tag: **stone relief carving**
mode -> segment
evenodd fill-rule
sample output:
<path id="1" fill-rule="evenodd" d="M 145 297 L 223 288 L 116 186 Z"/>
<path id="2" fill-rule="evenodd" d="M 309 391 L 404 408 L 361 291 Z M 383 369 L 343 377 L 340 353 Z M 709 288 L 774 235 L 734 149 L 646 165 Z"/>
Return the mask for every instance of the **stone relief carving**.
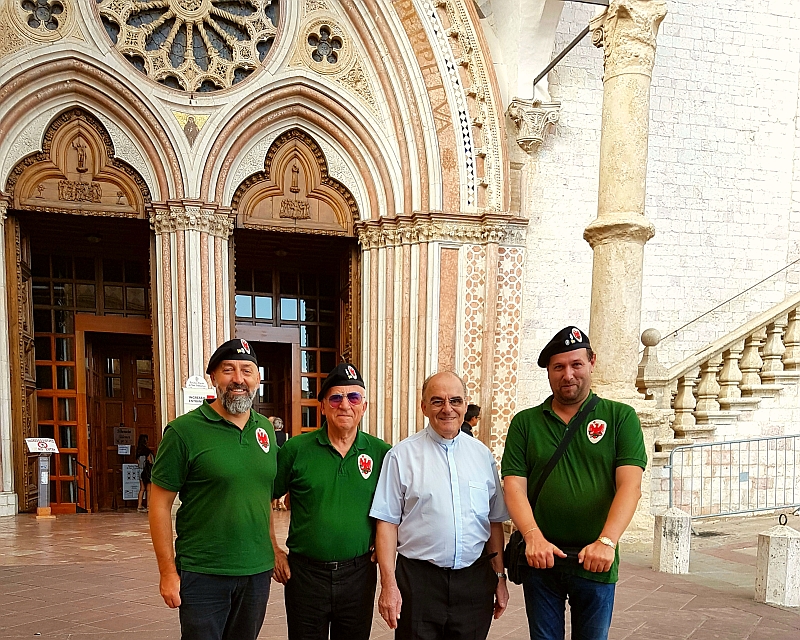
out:
<path id="1" fill-rule="evenodd" d="M 284 199 L 281 203 L 279 214 L 279 218 L 302 219 L 311 219 L 309 202 L 303 200 L 294 200 Z"/>
<path id="2" fill-rule="evenodd" d="M 593 45 L 604 48 L 604 67 L 606 80 L 622 73 L 642 73 L 651 76 L 655 58 L 656 37 L 659 26 L 666 15 L 666 3 L 662 0 L 613 0 L 606 11 L 590 21 Z"/>
<path id="3" fill-rule="evenodd" d="M 436 241 L 455 242 L 461 244 L 475 244 L 496 243 L 506 246 L 524 246 L 526 221 L 513 218 L 495 218 L 467 216 L 456 218 L 433 217 L 429 215 L 408 216 L 356 223 L 355 228 L 359 242 L 364 250 L 386 246 Z"/>
<path id="4" fill-rule="evenodd" d="M 34 120 L 24 127 L 12 144 L 3 161 L 0 179 L 5 179 L 12 167 L 24 157 L 41 149 L 42 140 L 45 129 L 52 119 L 62 107 L 53 107 L 38 115 Z"/>
<path id="5" fill-rule="evenodd" d="M 94 182 L 87 183 L 80 181 L 61 180 L 58 184 L 58 199 L 63 201 L 76 202 L 84 202 L 101 203 L 103 194 L 101 186 Z"/>
<path id="6" fill-rule="evenodd" d="M 364 211 L 364 208 L 360 190 L 353 173 L 347 165 L 339 153 L 329 144 L 323 140 L 319 140 L 319 145 L 323 152 L 328 165 L 328 174 L 349 189 L 359 206 L 359 210 Z"/>
<path id="7" fill-rule="evenodd" d="M 12 14 L 13 22 L 24 39 L 28 39 L 34 42 L 51 42 L 79 32 L 75 28 L 75 19 L 76 9 L 74 5 L 74 0 L 12 0 L 6 3 Z"/>
<path id="8" fill-rule="evenodd" d="M 229 197 L 231 189 L 235 189 L 244 179 L 262 170 L 264 166 L 264 159 L 270 147 L 278 136 L 278 132 L 272 132 L 263 138 L 251 148 L 242 158 L 239 163 L 230 180 L 230 186 L 226 195 L 226 202 Z"/>
<path id="9" fill-rule="evenodd" d="M 205 92 L 228 88 L 243 80 L 262 64 L 269 52 L 276 37 L 280 2 L 276 0 L 243 0 L 235 3 L 228 0 L 157 0 L 149 3 L 136 0 L 100 0 L 99 10 L 105 29 L 116 49 L 138 70 L 160 83 L 179 90 Z"/>
<path id="10" fill-rule="evenodd" d="M 533 153 L 543 141 L 546 129 L 550 126 L 558 122 L 560 113 L 560 103 L 544 104 L 537 100 L 533 101 L 514 98 L 507 111 L 508 116 L 513 120 L 518 129 L 516 140 L 520 147 L 527 153 Z"/>
<path id="11" fill-rule="evenodd" d="M 214 209 L 201 206 L 197 204 L 172 204 L 168 205 L 154 205 L 150 213 L 150 226 L 156 234 L 175 232 L 181 230 L 196 230 L 227 239 L 232 234 L 234 227 L 234 219 L 225 213 L 221 213 Z"/>
<path id="12" fill-rule="evenodd" d="M 96 117 L 103 124 L 111 139 L 114 147 L 115 157 L 126 162 L 135 169 L 145 180 L 150 185 L 154 185 L 155 181 L 149 166 L 144 157 L 132 140 L 113 120 L 101 113 L 97 113 Z"/>

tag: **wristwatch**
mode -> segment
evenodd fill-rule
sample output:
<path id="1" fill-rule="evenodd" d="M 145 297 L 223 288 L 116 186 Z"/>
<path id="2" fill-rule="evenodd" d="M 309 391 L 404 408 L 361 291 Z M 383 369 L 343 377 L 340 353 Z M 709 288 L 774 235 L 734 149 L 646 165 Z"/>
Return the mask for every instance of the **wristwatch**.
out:
<path id="1" fill-rule="evenodd" d="M 617 548 L 616 547 L 616 544 L 609 538 L 605 536 L 598 537 L 598 541 L 607 546 L 613 549 Z"/>
<path id="2" fill-rule="evenodd" d="M 496 572 L 496 577 L 497 575 L 498 579 L 507 579 L 507 574 L 505 573 L 500 572 Z"/>

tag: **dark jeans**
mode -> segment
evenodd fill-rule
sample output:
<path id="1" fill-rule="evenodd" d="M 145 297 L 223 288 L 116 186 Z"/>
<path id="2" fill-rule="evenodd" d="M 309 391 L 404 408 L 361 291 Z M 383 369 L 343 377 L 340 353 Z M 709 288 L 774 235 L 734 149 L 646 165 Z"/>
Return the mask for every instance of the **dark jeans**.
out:
<path id="1" fill-rule="evenodd" d="M 485 640 L 489 632 L 494 610 L 494 596 L 499 581 L 488 558 L 482 558 L 469 567 L 457 570 L 444 569 L 425 561 L 410 559 L 398 554 L 396 568 L 397 583 L 402 597 L 402 607 L 395 640 Z"/>
<path id="2" fill-rule="evenodd" d="M 324 566 L 293 553 L 289 553 L 290 578 L 284 590 L 289 640 L 327 640 L 330 634 L 331 640 L 368 640 L 371 631 L 377 578 L 377 566 L 371 562 L 369 554 L 341 563 L 328 563 Z"/>
<path id="3" fill-rule="evenodd" d="M 571 640 L 606 640 L 611 622 L 615 591 L 615 584 L 600 583 L 554 569 L 536 569 L 528 568 L 524 579 L 523 587 L 531 640 L 563 640 L 565 636 L 565 602 L 569 601 L 571 613 Z"/>
<path id="4" fill-rule="evenodd" d="M 270 590 L 272 570 L 249 576 L 229 576 L 205 574 L 186 571 L 180 571 L 181 584 L 180 589 L 181 603 L 179 610 L 182 640 L 255 640 L 263 624 Z"/>

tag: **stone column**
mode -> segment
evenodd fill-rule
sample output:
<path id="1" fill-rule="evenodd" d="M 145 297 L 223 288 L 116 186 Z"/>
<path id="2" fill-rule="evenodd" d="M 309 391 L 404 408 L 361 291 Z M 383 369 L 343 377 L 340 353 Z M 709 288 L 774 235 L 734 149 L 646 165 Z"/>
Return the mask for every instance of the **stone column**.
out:
<path id="1" fill-rule="evenodd" d="M 660 0 L 612 0 L 607 10 L 590 23 L 594 45 L 604 49 L 604 96 L 603 100 L 598 207 L 597 218 L 585 229 L 584 237 L 594 250 L 591 305 L 590 336 L 599 356 L 594 375 L 594 386 L 599 393 L 622 399 L 640 397 L 635 388 L 638 360 L 638 340 L 640 324 L 644 243 L 654 235 L 654 226 L 644 217 L 651 73 L 654 62 L 657 30 L 666 13 L 666 4 Z"/>
<path id="2" fill-rule="evenodd" d="M 11 391 L 10 382 L 11 378 L 10 347 L 8 340 L 9 330 L 6 283 L 5 230 L 5 224 L 8 201 L 0 198 L 0 516 L 7 515 L 17 515 L 17 496 L 14 490 L 13 477 L 11 398 Z"/>
<path id="3" fill-rule="evenodd" d="M 600 153 L 600 168 L 597 218 L 585 229 L 584 236 L 594 251 L 589 335 L 598 356 L 592 386 L 599 395 L 626 402 L 634 406 L 641 421 L 648 457 L 652 459 L 655 439 L 668 435 L 670 411 L 656 407 L 655 401 L 646 401 L 636 388 L 641 310 L 644 244 L 654 235 L 654 225 L 644 216 L 649 120 L 649 96 L 658 27 L 666 14 L 666 4 L 661 0 L 611 0 L 608 9 L 590 22 L 593 43 L 604 50 L 604 91 Z M 651 471 L 648 465 L 643 478 L 641 500 L 625 539 L 652 540 L 654 523 L 651 511 Z"/>
<path id="4" fill-rule="evenodd" d="M 167 420 L 184 413 L 182 388 L 190 376 L 204 376 L 207 362 L 216 347 L 232 336 L 230 305 L 232 284 L 229 272 L 228 240 L 233 230 L 233 219 L 214 205 L 191 201 L 170 202 L 154 205 L 151 214 L 151 226 L 155 233 L 155 246 L 157 315 L 152 320 L 157 323 L 162 406 Z"/>

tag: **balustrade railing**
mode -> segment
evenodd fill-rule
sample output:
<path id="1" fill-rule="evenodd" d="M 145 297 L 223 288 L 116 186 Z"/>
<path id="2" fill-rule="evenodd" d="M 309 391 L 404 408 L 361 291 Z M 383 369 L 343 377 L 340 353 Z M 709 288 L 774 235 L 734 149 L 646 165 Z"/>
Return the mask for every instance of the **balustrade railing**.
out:
<path id="1" fill-rule="evenodd" d="M 729 425 L 756 409 L 763 398 L 776 396 L 787 384 L 800 382 L 800 293 L 795 293 L 774 307 L 753 318 L 732 332 L 668 369 L 659 362 L 657 351 L 660 337 L 654 329 L 646 330 L 641 337 L 644 347 L 637 380 L 638 390 L 657 403 L 658 408 L 674 410 L 673 431 L 677 440 L 673 447 L 690 440 L 703 441 L 714 440 L 719 425 Z"/>

